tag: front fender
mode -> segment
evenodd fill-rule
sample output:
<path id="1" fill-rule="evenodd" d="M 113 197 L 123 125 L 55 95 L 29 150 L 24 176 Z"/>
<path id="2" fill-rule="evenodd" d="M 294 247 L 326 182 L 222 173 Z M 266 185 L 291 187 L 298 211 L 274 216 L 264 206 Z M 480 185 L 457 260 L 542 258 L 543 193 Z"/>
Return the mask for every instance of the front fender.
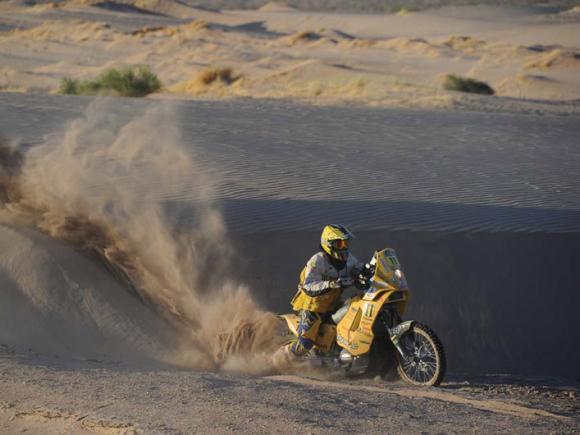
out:
<path id="1" fill-rule="evenodd" d="M 390 338 L 394 345 L 397 349 L 401 356 L 405 356 L 399 344 L 401 337 L 407 333 L 412 327 L 415 322 L 414 320 L 410 320 L 401 323 L 388 330 Z"/>

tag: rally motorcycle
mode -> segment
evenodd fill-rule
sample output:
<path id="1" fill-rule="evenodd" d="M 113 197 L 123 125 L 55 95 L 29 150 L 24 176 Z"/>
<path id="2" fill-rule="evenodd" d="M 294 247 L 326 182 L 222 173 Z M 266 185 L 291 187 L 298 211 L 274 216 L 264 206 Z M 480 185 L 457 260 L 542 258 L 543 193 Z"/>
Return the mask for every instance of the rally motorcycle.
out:
<path id="1" fill-rule="evenodd" d="M 337 310 L 325 318 L 319 330 L 316 342 L 308 357 L 327 370 L 341 371 L 349 375 L 378 374 L 391 379 L 396 372 L 407 383 L 419 386 L 437 386 L 443 381 L 446 368 L 446 359 L 442 343 L 430 327 L 413 320 L 403 321 L 401 316 L 404 314 L 409 295 L 407 282 L 394 249 L 387 248 L 377 252 L 356 279 L 354 284 L 361 293 L 349 299 Z M 297 335 L 299 317 L 295 314 L 287 314 L 280 316 L 287 324 L 289 337 Z"/>

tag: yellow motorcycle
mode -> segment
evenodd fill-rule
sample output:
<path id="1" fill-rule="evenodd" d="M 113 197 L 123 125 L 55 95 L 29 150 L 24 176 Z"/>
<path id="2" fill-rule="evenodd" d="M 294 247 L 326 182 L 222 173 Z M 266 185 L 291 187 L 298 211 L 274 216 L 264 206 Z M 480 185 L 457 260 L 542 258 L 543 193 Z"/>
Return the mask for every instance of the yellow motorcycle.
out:
<path id="1" fill-rule="evenodd" d="M 317 340 L 309 356 L 312 362 L 330 370 L 339 370 L 351 375 L 362 375 L 366 373 L 374 373 L 388 377 L 396 371 L 405 382 L 420 386 L 437 386 L 443 381 L 446 368 L 446 359 L 442 343 L 430 327 L 413 320 L 402 321 L 409 295 L 408 285 L 395 251 L 389 247 L 377 252 L 356 279 L 356 286 L 361 293 L 349 299 L 337 310 L 325 319 L 319 330 Z M 290 334 L 297 335 L 299 319 L 296 314 L 287 314 L 280 316 L 285 320 Z"/>

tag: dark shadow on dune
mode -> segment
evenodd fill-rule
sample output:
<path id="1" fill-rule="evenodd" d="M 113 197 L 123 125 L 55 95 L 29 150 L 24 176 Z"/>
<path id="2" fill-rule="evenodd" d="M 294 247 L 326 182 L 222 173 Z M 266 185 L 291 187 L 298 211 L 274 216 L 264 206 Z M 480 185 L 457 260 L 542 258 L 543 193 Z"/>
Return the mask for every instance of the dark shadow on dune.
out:
<path id="1" fill-rule="evenodd" d="M 235 32 L 247 34 L 250 34 L 255 37 L 270 38 L 277 38 L 285 35 L 285 34 L 268 30 L 265 26 L 263 21 L 258 21 L 236 25 L 230 25 L 215 23 L 209 23 L 208 28 L 213 30 L 217 30 L 225 32 Z"/>
<path id="2" fill-rule="evenodd" d="M 175 3 L 189 7 L 204 11 L 209 12 L 220 14 L 221 13 L 221 9 L 217 7 L 213 7 L 210 5 L 199 4 L 201 3 L 195 0 L 192 5 L 191 2 L 186 1 L 174 0 L 176 2 Z"/>
<path id="3" fill-rule="evenodd" d="M 0 32 L 7 32 L 17 28 L 17 26 L 11 23 L 4 23 L 0 21 Z M 0 19 L 1 21 L 1 17 Z"/>
<path id="4" fill-rule="evenodd" d="M 374 249 L 390 246 L 397 250 L 409 280 L 412 291 L 407 318 L 417 319 L 433 326 L 446 346 L 450 371 L 473 373 L 505 373 L 556 376 L 576 378 L 580 375 L 580 354 L 577 347 L 580 342 L 580 329 L 576 327 L 577 312 L 580 305 L 580 273 L 575 260 L 580 254 L 580 234 L 428 232 L 376 230 L 372 231 L 358 231 L 352 250 L 362 260 L 368 261 Z M 254 290 L 264 305 L 277 312 L 290 311 L 289 302 L 295 291 L 299 273 L 307 259 L 316 251 L 319 231 L 289 232 L 278 232 L 236 236 L 236 243 L 241 256 L 239 274 Z"/>
<path id="5" fill-rule="evenodd" d="M 231 27 L 232 29 L 252 33 L 256 33 L 261 34 L 267 36 L 277 37 L 283 35 L 282 33 L 274 32 L 268 30 L 263 21 L 258 21 L 256 22 L 252 22 L 239 25 Z"/>
<path id="6" fill-rule="evenodd" d="M 446 345 L 450 371 L 473 373 L 507 373 L 575 378 L 580 374 L 580 330 L 575 321 L 580 305 L 580 269 L 576 266 L 580 253 L 580 211 L 395 201 L 391 202 L 239 200 L 223 202 L 224 214 L 239 254 L 237 272 L 252 288 L 266 307 L 278 312 L 290 311 L 289 302 L 295 291 L 298 275 L 305 262 L 317 249 L 320 230 L 328 222 L 342 222 L 351 225 L 357 236 L 352 250 L 362 260 L 368 260 L 375 249 L 391 246 L 398 251 L 412 288 L 412 295 L 407 318 L 415 318 L 433 326 Z M 191 218 L 190 210 L 181 214 L 183 220 Z"/>
<path id="7" fill-rule="evenodd" d="M 345 39 L 352 40 L 357 38 L 355 36 L 345 32 L 339 30 L 333 29 L 333 33 L 334 32 L 339 36 Z"/>
<path id="8" fill-rule="evenodd" d="M 92 6 L 114 12 L 132 13 L 136 13 L 148 15 L 163 16 L 167 16 L 163 14 L 140 8 L 136 6 L 130 4 L 118 3 L 110 1 L 105 1 L 96 3 Z"/>

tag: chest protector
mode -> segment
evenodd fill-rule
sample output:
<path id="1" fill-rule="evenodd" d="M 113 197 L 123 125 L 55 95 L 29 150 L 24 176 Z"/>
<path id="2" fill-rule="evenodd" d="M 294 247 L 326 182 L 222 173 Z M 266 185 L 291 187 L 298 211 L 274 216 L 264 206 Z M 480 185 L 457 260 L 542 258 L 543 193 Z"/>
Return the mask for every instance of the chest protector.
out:
<path id="1" fill-rule="evenodd" d="M 307 310 L 323 314 L 333 310 L 340 298 L 342 291 L 340 288 L 332 290 L 322 295 L 314 297 L 309 296 L 301 289 L 305 279 L 306 266 L 304 267 L 300 275 L 299 287 L 297 292 L 291 302 L 292 307 L 294 311 Z"/>

